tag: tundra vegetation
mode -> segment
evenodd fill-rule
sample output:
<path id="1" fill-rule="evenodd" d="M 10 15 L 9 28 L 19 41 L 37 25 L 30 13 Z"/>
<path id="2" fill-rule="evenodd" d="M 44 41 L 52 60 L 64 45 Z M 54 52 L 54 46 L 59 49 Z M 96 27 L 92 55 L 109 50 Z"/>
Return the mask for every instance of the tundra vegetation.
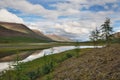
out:
<path id="1" fill-rule="evenodd" d="M 47 74 L 51 73 L 54 69 L 54 68 L 64 61 L 70 58 L 75 57 L 79 55 L 86 51 L 91 50 L 89 49 L 82 49 L 80 54 L 77 53 L 79 52 L 76 52 L 76 50 L 65 51 L 65 52 L 58 54 L 52 54 L 53 51 L 51 49 L 51 54 L 53 55 L 46 55 L 46 54 L 41 58 L 28 62 L 24 63 L 19 62 L 19 57 L 18 55 L 15 62 L 17 64 L 12 66 L 14 66 L 14 69 L 12 69 L 1 72 L 1 75 L 0 80 L 34 80 L 40 77 L 42 77 Z"/>

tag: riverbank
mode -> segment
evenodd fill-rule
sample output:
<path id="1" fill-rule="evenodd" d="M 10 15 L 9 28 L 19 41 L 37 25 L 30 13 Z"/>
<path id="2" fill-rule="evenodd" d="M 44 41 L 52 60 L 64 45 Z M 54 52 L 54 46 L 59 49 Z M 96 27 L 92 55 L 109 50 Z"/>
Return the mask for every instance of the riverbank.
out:
<path id="1" fill-rule="evenodd" d="M 79 49 L 73 49 L 75 50 L 66 51 L 59 54 L 56 54 L 45 56 L 41 58 L 39 58 L 35 60 L 29 62 L 23 63 L 19 65 L 18 64 L 19 68 L 22 68 L 19 73 L 19 74 L 23 74 L 21 76 L 21 78 L 25 77 L 28 78 L 24 80 L 34 80 L 39 77 L 42 77 L 47 74 L 54 70 L 54 68 L 60 64 L 62 62 L 68 59 L 68 58 L 80 56 L 79 55 L 78 51 L 79 52 Z M 16 70 L 7 71 L 5 75 L 4 73 L 3 77 L 5 77 L 0 79 L 6 80 L 10 77 L 8 76 L 12 76 L 12 78 L 10 79 L 15 80 L 16 78 L 17 77 L 19 77 L 15 74 L 18 73 L 18 69 L 19 70 L 17 66 L 17 70 L 15 67 Z M 80 51 L 81 51 L 80 55 L 81 54 L 90 50 L 92 49 L 81 49 Z M 15 77 L 13 77 L 14 75 Z"/>
<path id="2" fill-rule="evenodd" d="M 72 57 L 64 61 L 57 66 L 54 70 L 55 71 L 53 71 L 47 75 L 41 78 L 41 77 L 36 80 L 120 80 L 120 44 L 115 44 L 111 45 L 111 46 L 99 49 L 92 49 L 91 51 L 87 52 L 86 52 L 82 55 L 76 58 L 74 57 Z"/>
<path id="3" fill-rule="evenodd" d="M 58 42 L 60 43 L 56 42 L 51 42 L 53 43 L 16 43 L 12 44 L 14 43 L 10 44 L 11 43 L 7 44 L 0 44 L 0 58 L 4 58 L 3 57 L 12 55 L 17 53 L 21 51 L 34 50 L 40 50 L 53 47 L 58 46 L 75 46 L 77 43 L 77 47 L 78 45 L 83 46 L 88 45 L 86 46 L 93 45 L 93 43 L 86 43 L 82 42 L 78 43 L 73 42 L 71 43 L 65 42 L 67 43 L 63 42 L 65 43 L 61 42 L 62 43 Z M 102 43 L 98 45 L 103 45 L 103 43 Z"/>
<path id="4" fill-rule="evenodd" d="M 119 80 L 120 78 L 119 68 L 120 62 L 120 45 L 118 44 L 112 44 L 111 46 L 107 47 L 92 49 L 76 49 L 63 52 L 59 54 L 47 55 L 49 56 L 45 55 L 44 57 L 40 58 L 37 59 L 29 62 L 17 64 L 19 65 L 14 69 L 16 70 L 7 71 L 7 73 L 2 76 L 0 80 L 8 80 L 8 78 L 11 78 L 11 80 L 15 80 L 19 77 L 22 80 L 22 79 L 29 80 L 58 80 L 65 79 L 76 80 L 80 79 L 85 80 L 103 80 L 101 79 L 108 80 Z M 18 74 L 20 75 L 17 75 Z"/>

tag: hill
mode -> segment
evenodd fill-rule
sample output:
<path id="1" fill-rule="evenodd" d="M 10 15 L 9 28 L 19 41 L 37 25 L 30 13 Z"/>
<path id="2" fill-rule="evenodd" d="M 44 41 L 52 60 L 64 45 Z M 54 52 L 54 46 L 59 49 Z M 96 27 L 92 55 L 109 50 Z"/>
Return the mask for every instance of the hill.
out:
<path id="1" fill-rule="evenodd" d="M 50 38 L 49 38 L 40 31 L 35 29 L 32 29 L 32 31 L 36 33 L 36 34 L 49 40 L 53 40 Z"/>
<path id="2" fill-rule="evenodd" d="M 61 36 L 53 34 L 49 34 L 51 35 L 45 35 L 49 38 L 50 38 L 55 41 L 64 42 L 72 42 L 72 40 L 66 37 Z"/>
<path id="3" fill-rule="evenodd" d="M 73 57 L 68 59 L 64 61 L 55 68 L 53 72 L 51 72 L 48 76 L 47 74 L 46 78 L 50 78 L 50 80 L 120 80 L 120 51 L 119 53 L 120 49 L 120 45 L 119 44 L 115 44 L 109 47 L 105 47 L 100 49 L 94 49 L 87 52 L 81 54 L 77 57 Z M 41 78 L 40 78 L 36 80 L 41 80 Z M 80 51 L 79 53 L 81 53 Z"/>
<path id="4" fill-rule="evenodd" d="M 115 38 L 120 38 L 120 32 L 116 32 L 118 33 L 113 34 Z"/>
<path id="5" fill-rule="evenodd" d="M 4 22 L 0 22 L 0 41 L 1 43 L 8 42 L 8 43 L 11 42 L 15 42 L 13 41 L 18 42 L 16 41 L 21 42 L 25 42 L 23 41 L 28 42 L 26 41 L 31 42 L 47 42 L 52 41 L 52 40 L 43 36 L 41 36 L 36 33 L 23 24 L 13 23 Z"/>

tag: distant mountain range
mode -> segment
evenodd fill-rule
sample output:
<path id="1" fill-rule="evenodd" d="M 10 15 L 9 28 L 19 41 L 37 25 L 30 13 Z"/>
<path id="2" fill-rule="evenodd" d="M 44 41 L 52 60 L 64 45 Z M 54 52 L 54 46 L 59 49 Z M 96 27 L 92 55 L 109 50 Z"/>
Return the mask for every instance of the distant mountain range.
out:
<path id="1" fill-rule="evenodd" d="M 53 34 L 48 34 L 50 35 L 46 35 L 46 36 L 55 41 L 64 42 L 72 42 L 72 40 L 66 37 L 61 36 Z"/>
<path id="2" fill-rule="evenodd" d="M 41 32 L 37 30 L 32 30 L 23 24 L 15 23 L 1 22 L 0 23 L 0 43 L 4 43 L 17 42 L 46 42 L 61 41 L 68 41 L 70 40 L 64 37 L 62 37 L 55 35 L 50 35 L 52 36 L 48 35 L 47 36 L 45 35 Z"/>
<path id="3" fill-rule="evenodd" d="M 115 33 L 113 34 L 115 38 L 120 38 L 120 32 Z"/>

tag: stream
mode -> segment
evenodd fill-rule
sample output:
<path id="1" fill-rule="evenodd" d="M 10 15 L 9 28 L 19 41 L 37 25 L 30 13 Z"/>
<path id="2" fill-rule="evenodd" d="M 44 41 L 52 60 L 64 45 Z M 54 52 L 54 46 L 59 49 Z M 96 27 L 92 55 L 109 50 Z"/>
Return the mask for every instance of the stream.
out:
<path id="1" fill-rule="evenodd" d="M 48 55 L 60 53 L 65 51 L 74 49 L 77 47 L 73 46 L 60 46 L 58 47 L 53 47 L 48 49 L 40 50 L 36 50 L 36 52 L 34 52 L 30 55 L 24 59 L 19 62 L 26 62 L 31 61 L 44 56 L 44 55 Z M 11 65 L 15 64 L 14 61 L 9 61 L 5 62 L 0 62 L 0 72 L 8 69 L 9 65 Z M 82 48 L 80 49 L 85 48 L 94 48 L 94 46 L 79 46 L 79 48 Z M 100 48 L 103 46 L 98 46 L 96 47 Z"/>

